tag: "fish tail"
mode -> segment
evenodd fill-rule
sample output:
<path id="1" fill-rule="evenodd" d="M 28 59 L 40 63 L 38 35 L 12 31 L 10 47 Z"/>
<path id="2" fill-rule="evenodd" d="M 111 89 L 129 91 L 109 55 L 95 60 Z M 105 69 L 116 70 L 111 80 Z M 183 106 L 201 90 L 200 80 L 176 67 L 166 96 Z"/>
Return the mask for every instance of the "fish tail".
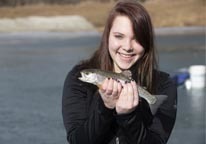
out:
<path id="1" fill-rule="evenodd" d="M 153 115 L 155 114 L 158 109 L 163 103 L 167 98 L 169 96 L 165 95 L 153 95 L 156 99 L 155 103 L 151 104 L 150 103 L 150 108 Z"/>

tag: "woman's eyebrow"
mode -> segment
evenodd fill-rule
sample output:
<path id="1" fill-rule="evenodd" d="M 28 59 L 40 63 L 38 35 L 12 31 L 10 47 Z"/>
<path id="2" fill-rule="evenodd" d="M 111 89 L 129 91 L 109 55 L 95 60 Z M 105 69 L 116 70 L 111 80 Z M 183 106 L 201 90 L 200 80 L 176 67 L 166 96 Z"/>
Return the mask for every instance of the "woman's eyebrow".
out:
<path id="1" fill-rule="evenodd" d="M 113 34 L 123 35 L 121 36 L 125 35 L 124 34 L 120 32 L 113 32 Z"/>

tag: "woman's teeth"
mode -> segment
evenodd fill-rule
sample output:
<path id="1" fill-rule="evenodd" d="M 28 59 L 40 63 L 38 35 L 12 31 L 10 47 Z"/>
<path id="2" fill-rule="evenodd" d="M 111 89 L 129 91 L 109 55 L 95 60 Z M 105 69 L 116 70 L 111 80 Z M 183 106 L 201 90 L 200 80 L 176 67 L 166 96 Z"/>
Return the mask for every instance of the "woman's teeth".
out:
<path id="1" fill-rule="evenodd" d="M 129 58 L 130 58 L 134 55 L 132 54 L 127 54 L 119 53 L 122 57 Z"/>

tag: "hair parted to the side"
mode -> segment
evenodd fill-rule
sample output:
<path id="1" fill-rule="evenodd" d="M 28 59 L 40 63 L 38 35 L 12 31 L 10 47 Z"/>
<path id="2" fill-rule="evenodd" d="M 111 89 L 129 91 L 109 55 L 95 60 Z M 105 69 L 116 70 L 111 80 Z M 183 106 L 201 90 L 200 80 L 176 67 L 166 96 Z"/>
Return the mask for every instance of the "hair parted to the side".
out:
<path id="1" fill-rule="evenodd" d="M 90 67 L 97 68 L 104 70 L 114 71 L 113 70 L 113 61 L 111 57 L 110 56 L 108 48 L 108 42 L 110 31 L 112 27 L 114 19 L 119 15 L 123 15 L 128 17 L 131 20 L 133 27 L 134 34 L 136 39 L 143 47 L 145 51 L 143 56 L 138 60 L 138 65 L 136 66 L 137 72 L 138 83 L 142 86 L 146 87 L 150 92 L 154 92 L 154 86 L 152 85 L 153 81 L 153 73 L 155 68 L 157 68 L 157 64 L 156 55 L 154 44 L 154 38 L 153 27 L 151 21 L 151 19 L 146 9 L 136 0 L 119 0 L 110 12 L 108 18 L 106 22 L 101 41 L 99 49 L 95 52 L 93 56 L 86 62 Z"/>

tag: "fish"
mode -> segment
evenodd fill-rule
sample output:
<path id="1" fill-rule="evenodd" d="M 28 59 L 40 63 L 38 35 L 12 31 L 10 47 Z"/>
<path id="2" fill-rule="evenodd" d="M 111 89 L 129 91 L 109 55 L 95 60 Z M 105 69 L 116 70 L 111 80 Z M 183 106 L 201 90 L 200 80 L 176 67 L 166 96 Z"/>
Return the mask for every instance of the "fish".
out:
<path id="1" fill-rule="evenodd" d="M 112 78 L 118 81 L 122 84 L 126 82 L 130 82 L 132 79 L 132 75 L 131 71 L 127 70 L 122 72 L 123 73 L 116 73 L 111 71 L 107 71 L 98 69 L 85 69 L 80 71 L 81 77 L 77 78 L 80 80 L 84 82 L 85 82 L 98 86 L 100 89 L 103 82 L 106 78 Z M 160 105 L 166 100 L 167 96 L 165 95 L 153 95 L 148 92 L 145 88 L 138 85 L 137 84 L 137 88 L 139 96 L 145 99 L 148 103 L 150 107 L 152 114 L 155 114 Z"/>

